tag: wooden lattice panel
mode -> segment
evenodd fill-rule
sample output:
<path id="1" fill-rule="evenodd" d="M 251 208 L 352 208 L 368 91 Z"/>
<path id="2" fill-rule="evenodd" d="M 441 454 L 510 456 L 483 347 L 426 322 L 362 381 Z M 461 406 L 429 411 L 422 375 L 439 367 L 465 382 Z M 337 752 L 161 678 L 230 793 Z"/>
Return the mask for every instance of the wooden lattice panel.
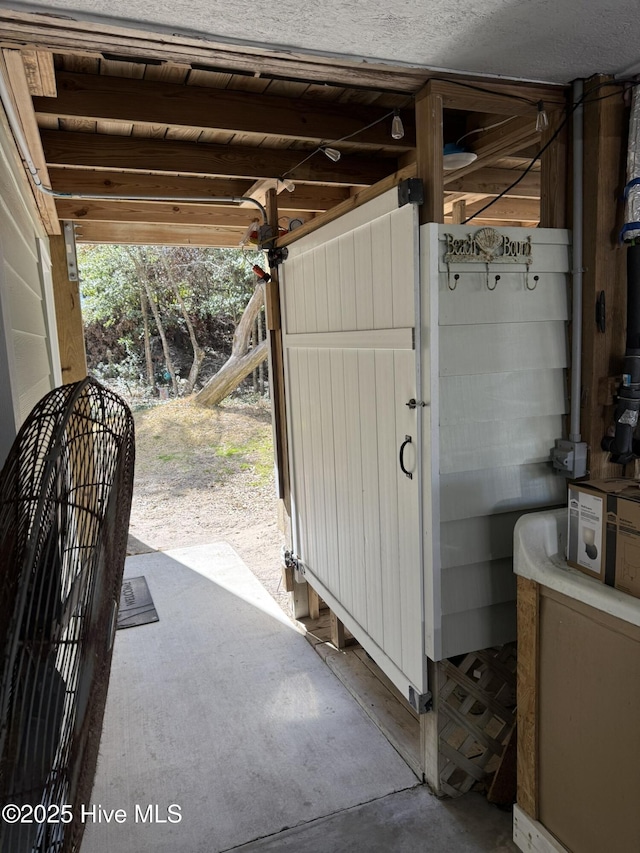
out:
<path id="1" fill-rule="evenodd" d="M 440 691 L 438 703 L 439 719 L 439 750 L 441 758 L 440 783 L 442 793 L 455 797 L 467 792 L 477 783 L 485 783 L 498 767 L 508 740 L 515 725 L 516 683 L 516 644 L 508 644 L 498 649 L 487 649 L 468 654 L 456 665 L 451 660 L 440 663 L 444 683 Z"/>

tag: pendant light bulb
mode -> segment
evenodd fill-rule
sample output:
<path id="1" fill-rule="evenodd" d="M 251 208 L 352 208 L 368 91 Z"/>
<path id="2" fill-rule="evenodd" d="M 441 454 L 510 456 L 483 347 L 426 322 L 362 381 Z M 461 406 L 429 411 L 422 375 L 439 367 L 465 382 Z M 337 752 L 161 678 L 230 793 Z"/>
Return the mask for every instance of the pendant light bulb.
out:
<path id="1" fill-rule="evenodd" d="M 392 121 L 391 130 L 391 134 L 392 138 L 398 140 L 403 138 L 405 134 L 403 123 L 398 110 L 395 110 Z"/>
<path id="2" fill-rule="evenodd" d="M 541 132 L 548 128 L 549 124 L 548 116 L 542 101 L 539 101 L 537 106 L 538 110 L 536 118 L 536 123 L 535 127 L 537 132 Z"/>
<path id="3" fill-rule="evenodd" d="M 334 148 L 324 146 L 319 150 L 322 150 L 325 155 L 331 160 L 335 162 L 339 161 L 341 157 L 341 152 Z"/>

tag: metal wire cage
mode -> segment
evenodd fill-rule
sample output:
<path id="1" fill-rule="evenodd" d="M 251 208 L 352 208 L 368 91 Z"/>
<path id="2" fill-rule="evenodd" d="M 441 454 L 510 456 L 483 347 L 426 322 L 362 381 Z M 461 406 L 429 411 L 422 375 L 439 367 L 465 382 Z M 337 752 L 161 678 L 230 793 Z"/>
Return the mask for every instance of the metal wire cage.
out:
<path id="1" fill-rule="evenodd" d="M 49 392 L 35 407 L 18 434 L 0 476 L 0 804 L 18 807 L 6 814 L 17 823 L 0 820 L 0 850 L 15 853 L 75 853 L 80 847 L 84 825 L 80 807 L 89 803 L 94 778 L 106 698 L 131 505 L 134 459 L 134 428 L 131 414 L 124 401 L 91 378 Z"/>

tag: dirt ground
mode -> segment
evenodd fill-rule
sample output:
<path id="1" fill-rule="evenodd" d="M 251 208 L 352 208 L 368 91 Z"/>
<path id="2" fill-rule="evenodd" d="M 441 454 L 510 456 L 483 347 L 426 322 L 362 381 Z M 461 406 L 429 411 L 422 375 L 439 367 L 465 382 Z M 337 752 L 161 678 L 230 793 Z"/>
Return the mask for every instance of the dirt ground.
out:
<path id="1" fill-rule="evenodd" d="M 281 584 L 280 552 L 284 539 L 278 527 L 278 504 L 274 486 L 271 417 L 268 403 L 263 400 L 250 403 L 232 399 L 211 410 L 198 407 L 188 399 L 168 401 L 134 413 L 136 428 L 136 468 L 130 534 L 152 549 L 161 550 L 224 540 L 230 544 L 284 609 L 289 613 L 288 596 Z"/>

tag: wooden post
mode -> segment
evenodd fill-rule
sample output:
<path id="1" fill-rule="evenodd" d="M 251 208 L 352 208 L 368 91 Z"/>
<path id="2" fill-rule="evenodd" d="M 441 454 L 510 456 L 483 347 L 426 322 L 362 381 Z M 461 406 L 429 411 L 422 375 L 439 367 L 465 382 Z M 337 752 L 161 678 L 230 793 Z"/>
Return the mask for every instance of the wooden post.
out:
<path id="1" fill-rule="evenodd" d="M 465 199 L 461 199 L 454 202 L 452 208 L 452 224 L 460 224 L 464 223 L 466 216 L 466 203 Z"/>
<path id="2" fill-rule="evenodd" d="M 567 147 L 568 131 L 566 123 L 555 140 L 543 154 L 540 161 L 541 167 L 540 227 L 557 228 L 567 228 Z M 557 131 L 565 117 L 563 113 L 555 112 L 550 114 L 550 125 L 543 133 L 541 139 L 542 146 L 546 145 Z"/>
<path id="3" fill-rule="evenodd" d="M 343 649 L 346 645 L 344 624 L 342 622 L 333 611 L 330 611 L 330 635 L 332 644 L 339 649 Z"/>
<path id="4" fill-rule="evenodd" d="M 269 341 L 269 370 L 276 462 L 278 496 L 283 500 L 287 516 L 291 516 L 291 504 L 286 419 L 286 412 L 284 382 L 284 360 L 283 356 L 278 268 L 273 266 L 270 270 L 271 281 L 267 283 L 265 291 L 265 310 L 267 330 Z M 278 217 L 277 192 L 272 189 L 267 192 L 266 205 L 269 223 L 277 225 Z"/>
<path id="5" fill-rule="evenodd" d="M 589 471 L 592 478 L 622 476 L 622 467 L 609 462 L 609 455 L 601 449 L 600 443 L 609 426 L 613 424 L 613 406 L 606 406 L 606 400 L 601 400 L 598 393 L 603 378 L 620 376 L 626 341 L 626 251 L 618 240 L 624 217 L 622 197 L 625 175 L 628 117 L 619 84 L 605 85 L 606 77 L 593 77 L 585 86 L 584 117 L 584 173 L 583 340 L 581 430 L 582 438 L 589 446 Z M 604 333 L 597 329 L 595 315 L 596 301 L 603 291 L 606 307 L 606 328 Z"/>
<path id="6" fill-rule="evenodd" d="M 310 619 L 315 620 L 319 620 L 320 610 L 320 599 L 318 594 L 311 585 L 307 583 L 309 614 Z"/>
<path id="7" fill-rule="evenodd" d="M 517 580 L 517 625 L 518 647 L 517 682 L 517 802 L 521 809 L 534 819 L 538 818 L 538 679 L 539 653 L 539 587 L 537 583 L 518 575 Z"/>
<path id="8" fill-rule="evenodd" d="M 83 379 L 87 374 L 86 352 L 78 282 L 71 282 L 68 277 L 65 241 L 63 236 L 50 236 L 50 243 L 53 286 L 57 329 L 63 385 Z"/>
<path id="9" fill-rule="evenodd" d="M 441 94 L 434 94 L 430 82 L 416 95 L 416 142 L 417 176 L 423 181 L 425 198 L 420 211 L 420 223 L 435 222 L 444 223 L 443 167 L 442 163 L 443 149 L 443 102 Z"/>
<path id="10" fill-rule="evenodd" d="M 441 684 L 445 681 L 441 663 L 428 660 L 428 673 L 429 689 L 432 695 L 432 710 L 419 716 L 420 728 L 420 747 L 422 758 L 424 776 L 425 780 L 434 793 L 438 795 L 441 791 L 440 772 L 443 761 L 440 750 L 440 721 L 439 708 Z"/>

